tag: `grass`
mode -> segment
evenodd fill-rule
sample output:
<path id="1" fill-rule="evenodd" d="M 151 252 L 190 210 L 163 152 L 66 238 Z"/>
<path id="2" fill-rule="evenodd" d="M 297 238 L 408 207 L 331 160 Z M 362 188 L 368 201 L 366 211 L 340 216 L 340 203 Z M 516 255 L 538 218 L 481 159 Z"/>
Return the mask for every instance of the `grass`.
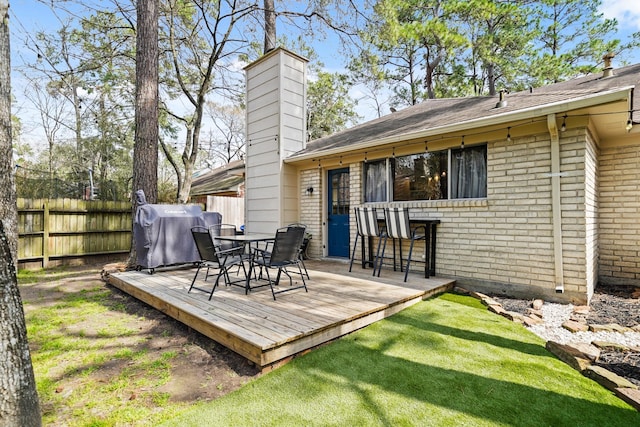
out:
<path id="1" fill-rule="evenodd" d="M 147 337 L 139 336 L 134 320 L 139 318 L 136 314 L 123 313 L 124 305 L 113 298 L 113 292 L 100 283 L 76 289 L 58 285 L 54 280 L 78 276 L 77 272 L 42 270 L 38 272 L 20 272 L 18 276 L 22 293 L 30 286 L 29 298 L 23 299 L 32 359 L 43 416 L 43 425 L 93 426 L 140 425 L 155 425 L 185 409 L 186 404 L 169 402 L 169 396 L 155 390 L 169 380 L 172 360 L 179 356 L 175 351 L 167 351 L 154 355 L 147 351 Z"/>
<path id="2" fill-rule="evenodd" d="M 558 360 L 545 350 L 543 341 L 520 326 L 490 313 L 471 298 L 447 294 L 415 306 L 299 358 L 284 366 L 215 401 L 200 405 L 165 424 L 169 426 L 233 425 L 256 426 L 310 425 L 391 426 L 619 426 L 640 425 L 640 414 L 608 391 Z"/>
<path id="3" fill-rule="evenodd" d="M 20 287 L 32 287 L 29 298 L 24 299 L 32 357 L 45 425 L 92 426 L 154 426 L 166 421 L 166 426 L 235 425 L 341 425 L 534 426 L 623 426 L 640 425 L 640 414 L 602 387 L 562 363 L 545 350 L 543 341 L 522 327 L 490 313 L 476 299 L 448 294 L 423 302 L 389 318 L 313 351 L 219 399 L 191 406 L 175 401 L 161 388 L 171 377 L 171 365 L 187 355 L 166 349 L 152 354 L 135 326 L 136 313 L 123 313 L 126 305 L 101 283 L 76 287 L 60 287 L 55 280 L 79 274 L 62 270 L 19 274 Z M 193 388 L 201 388 L 208 378 L 202 377 L 202 382 L 193 382 Z M 218 382 L 207 387 L 224 388 Z"/>

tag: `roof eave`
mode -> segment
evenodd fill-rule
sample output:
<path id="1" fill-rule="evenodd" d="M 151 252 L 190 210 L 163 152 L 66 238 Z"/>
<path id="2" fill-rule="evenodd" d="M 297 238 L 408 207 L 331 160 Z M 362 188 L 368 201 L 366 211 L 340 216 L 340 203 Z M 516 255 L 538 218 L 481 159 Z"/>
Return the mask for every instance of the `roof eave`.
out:
<path id="1" fill-rule="evenodd" d="M 363 149 L 397 143 L 412 139 L 428 138 L 438 135 L 462 132 L 482 127 L 492 126 L 504 123 L 541 117 L 551 114 L 569 111 L 627 99 L 631 96 L 631 91 L 635 86 L 630 85 L 599 93 L 570 100 L 560 101 L 539 106 L 509 112 L 488 117 L 479 118 L 447 125 L 375 140 L 371 140 L 342 147 L 298 155 L 293 155 L 283 160 L 287 163 L 293 163 L 342 154 Z"/>

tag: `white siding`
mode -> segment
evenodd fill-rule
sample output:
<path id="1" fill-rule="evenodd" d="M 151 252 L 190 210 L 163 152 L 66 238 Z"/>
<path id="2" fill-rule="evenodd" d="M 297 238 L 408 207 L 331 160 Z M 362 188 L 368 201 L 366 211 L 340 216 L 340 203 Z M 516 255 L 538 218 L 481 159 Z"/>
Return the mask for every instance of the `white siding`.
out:
<path id="1" fill-rule="evenodd" d="M 295 169 L 284 165 L 282 160 L 292 153 L 303 149 L 305 145 L 305 100 L 306 62 L 301 58 L 282 49 L 276 49 L 246 68 L 247 88 L 247 137 L 246 212 L 246 229 L 251 232 L 273 232 L 280 226 L 299 221 L 298 196 L 299 188 Z"/>

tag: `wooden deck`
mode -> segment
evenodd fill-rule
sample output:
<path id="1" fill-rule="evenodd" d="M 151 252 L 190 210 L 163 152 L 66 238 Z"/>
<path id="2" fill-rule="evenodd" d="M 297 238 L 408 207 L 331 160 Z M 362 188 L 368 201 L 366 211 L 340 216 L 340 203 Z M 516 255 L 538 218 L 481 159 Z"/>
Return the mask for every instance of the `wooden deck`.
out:
<path id="1" fill-rule="evenodd" d="M 354 266 L 353 273 L 348 273 L 348 264 L 338 262 L 306 261 L 311 279 L 307 280 L 308 294 L 302 289 L 278 295 L 275 302 L 268 287 L 259 288 L 246 295 L 242 288 L 219 286 L 210 302 L 207 293 L 196 290 L 187 292 L 196 269 L 192 268 L 156 270 L 155 274 L 134 271 L 111 274 L 107 280 L 110 284 L 163 312 L 245 357 L 263 368 L 276 364 L 304 351 L 347 334 L 400 311 L 430 296 L 446 291 L 455 285 L 453 280 L 434 277 L 427 279 L 410 273 L 408 283 L 402 283 L 403 273 L 383 270 L 381 278 L 371 278 L 371 270 Z M 203 282 L 204 273 L 198 279 L 200 287 L 210 287 L 209 283 Z M 280 286 L 288 286 L 288 281 L 284 281 Z"/>

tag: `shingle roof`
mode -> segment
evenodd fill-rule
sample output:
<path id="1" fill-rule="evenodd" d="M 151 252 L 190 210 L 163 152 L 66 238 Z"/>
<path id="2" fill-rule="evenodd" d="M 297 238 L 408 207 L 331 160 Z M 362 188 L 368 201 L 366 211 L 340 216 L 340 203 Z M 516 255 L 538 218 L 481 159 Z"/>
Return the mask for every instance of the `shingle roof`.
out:
<path id="1" fill-rule="evenodd" d="M 245 164 L 244 160 L 238 160 L 221 167 L 213 170 L 194 179 L 191 187 L 190 196 L 214 195 L 220 193 L 237 192 L 239 187 L 245 181 L 244 174 Z"/>
<path id="2" fill-rule="evenodd" d="M 509 115 L 519 112 L 546 106 L 585 98 L 640 84 L 640 63 L 615 70 L 613 76 L 605 78 L 599 73 L 533 89 L 507 94 L 507 107 L 497 108 L 498 96 L 492 96 L 438 99 L 432 99 L 326 137 L 309 142 L 305 149 L 294 154 L 291 158 L 304 157 L 314 154 L 321 154 L 326 151 L 347 148 L 355 144 L 375 143 L 384 139 L 404 135 L 410 135 L 419 132 L 468 122 L 470 125 L 480 119 L 505 116 L 505 121 L 509 121 Z M 634 98 L 640 96 L 634 93 Z"/>

